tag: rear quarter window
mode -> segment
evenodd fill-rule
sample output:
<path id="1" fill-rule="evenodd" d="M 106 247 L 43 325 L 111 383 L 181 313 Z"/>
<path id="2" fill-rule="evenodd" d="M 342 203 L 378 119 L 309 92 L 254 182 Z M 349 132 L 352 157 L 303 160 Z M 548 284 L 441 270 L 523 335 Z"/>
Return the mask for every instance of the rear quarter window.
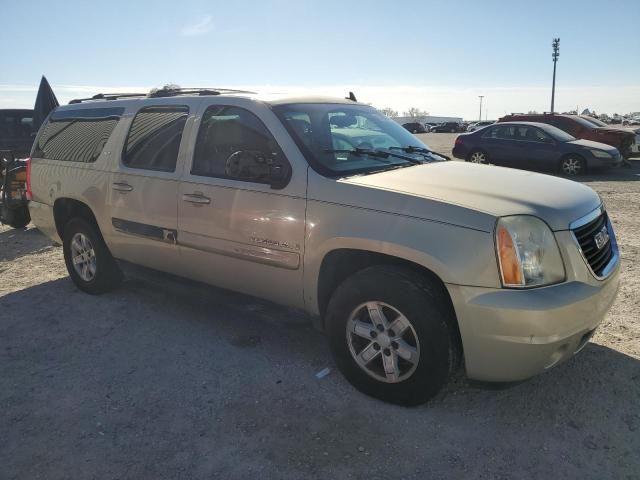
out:
<path id="1" fill-rule="evenodd" d="M 124 111 L 124 107 L 76 109 L 54 111 L 49 117 L 34 146 L 32 157 L 54 160 L 87 163 L 95 162 L 102 152 L 105 145 Z"/>

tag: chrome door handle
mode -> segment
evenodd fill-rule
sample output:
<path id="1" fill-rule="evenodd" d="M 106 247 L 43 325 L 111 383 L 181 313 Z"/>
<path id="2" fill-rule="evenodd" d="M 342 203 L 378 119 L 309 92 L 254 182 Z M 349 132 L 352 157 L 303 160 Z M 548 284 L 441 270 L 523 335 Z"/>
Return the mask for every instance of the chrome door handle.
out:
<path id="1" fill-rule="evenodd" d="M 183 194 L 183 201 L 195 204 L 209 204 L 211 203 L 211 199 L 199 193 L 195 193 L 191 194 Z"/>
<path id="2" fill-rule="evenodd" d="M 128 192 L 133 190 L 132 186 L 126 183 L 122 182 L 117 182 L 112 184 L 112 188 L 115 190 L 123 192 Z"/>

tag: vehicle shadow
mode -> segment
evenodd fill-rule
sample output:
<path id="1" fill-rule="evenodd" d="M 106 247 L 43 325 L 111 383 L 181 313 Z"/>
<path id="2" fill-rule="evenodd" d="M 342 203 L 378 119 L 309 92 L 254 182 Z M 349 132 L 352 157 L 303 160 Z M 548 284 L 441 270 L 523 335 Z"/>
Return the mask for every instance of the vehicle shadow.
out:
<path id="1" fill-rule="evenodd" d="M 305 314 L 251 297 L 171 277 L 136 275 L 111 294 L 96 296 L 80 293 L 67 277 L 1 296 L 0 349 L 0 402 L 5 410 L 0 427 L 7 434 L 0 458 L 10 478 L 33 478 L 45 466 L 50 474 L 73 470 L 86 479 L 99 467 L 109 476 L 127 475 L 142 477 L 169 475 L 186 469 L 197 478 L 205 476 L 191 459 L 174 455 L 175 445 L 188 452 L 219 451 L 216 464 L 223 478 L 244 478 L 251 468 L 301 468 L 311 478 L 348 478 L 341 468 L 407 478 L 419 471 L 459 478 L 509 478 L 513 475 L 561 478 L 620 478 L 638 463 L 640 420 L 636 407 L 640 393 L 640 360 L 592 342 L 573 359 L 529 381 L 499 389 L 472 383 L 460 375 L 432 402 L 416 408 L 397 407 L 366 397 L 350 386 L 336 370 L 324 336 L 313 329 Z M 243 454 L 224 470 L 224 456 L 237 454 L 241 444 Z M 387 462 L 381 458 L 399 458 L 412 451 L 411 461 Z M 327 366 L 332 372 L 320 380 L 314 375 Z M 143 467 L 134 462 L 142 453 L 146 459 Z"/>
<path id="2" fill-rule="evenodd" d="M 604 181 L 619 182 L 640 181 L 640 159 L 631 159 L 628 164 L 615 169 L 603 170 L 597 170 L 590 172 L 576 180 L 586 183 Z"/>
<path id="3" fill-rule="evenodd" d="M 24 229 L 16 229 L 6 226 L 2 226 L 0 232 L 0 261 L 11 261 L 26 255 L 42 252 L 54 247 L 55 244 L 32 225 Z"/>
<path id="4" fill-rule="evenodd" d="M 548 170 L 534 169 L 524 169 L 526 170 L 555 176 L 582 183 L 607 182 L 633 182 L 640 181 L 640 160 L 632 160 L 630 166 L 624 166 L 614 169 L 596 169 L 588 171 L 586 174 L 572 177 Z"/>

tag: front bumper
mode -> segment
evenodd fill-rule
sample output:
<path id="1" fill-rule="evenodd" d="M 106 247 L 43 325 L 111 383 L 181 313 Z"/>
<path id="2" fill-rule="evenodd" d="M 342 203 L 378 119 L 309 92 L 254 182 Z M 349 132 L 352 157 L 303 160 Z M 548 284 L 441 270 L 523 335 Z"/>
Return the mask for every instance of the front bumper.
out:
<path id="1" fill-rule="evenodd" d="M 586 344 L 596 328 L 602 321 L 615 298 L 619 287 L 619 264 L 606 280 L 599 282 L 570 281 L 565 283 L 542 288 L 525 290 L 495 289 L 447 284 L 458 319 L 463 345 L 467 376 L 475 380 L 505 382 L 522 380 L 542 372 L 573 356 Z"/>
<path id="2" fill-rule="evenodd" d="M 593 168 L 616 168 L 621 166 L 624 162 L 624 156 L 618 153 L 618 154 L 611 158 L 599 158 L 594 156 L 590 156 L 588 160 L 588 167 Z"/>

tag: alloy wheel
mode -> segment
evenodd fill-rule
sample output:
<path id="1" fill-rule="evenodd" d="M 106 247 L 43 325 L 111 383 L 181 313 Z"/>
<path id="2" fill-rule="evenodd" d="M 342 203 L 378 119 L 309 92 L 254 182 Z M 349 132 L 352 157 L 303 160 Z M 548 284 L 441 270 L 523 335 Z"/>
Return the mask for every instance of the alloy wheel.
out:
<path id="1" fill-rule="evenodd" d="M 83 281 L 89 282 L 95 278 L 97 262 L 95 252 L 92 244 L 88 237 L 82 233 L 78 232 L 73 237 L 70 245 L 73 268 Z"/>
<path id="2" fill-rule="evenodd" d="M 482 152 L 477 151 L 477 152 L 472 153 L 471 157 L 470 158 L 471 163 L 476 163 L 483 164 L 487 163 L 487 159 L 485 154 Z"/>
<path id="3" fill-rule="evenodd" d="M 420 346 L 417 334 L 412 324 L 399 310 L 388 304 L 376 301 L 371 301 L 360 305 L 352 312 L 347 322 L 346 336 L 350 352 L 357 365 L 370 376 L 379 381 L 387 383 L 398 383 L 410 377 L 417 368 L 420 357 Z"/>
<path id="4" fill-rule="evenodd" d="M 574 157 L 568 157 L 562 161 L 561 167 L 563 172 L 568 175 L 576 175 L 582 172 L 582 162 L 578 159 Z"/>

